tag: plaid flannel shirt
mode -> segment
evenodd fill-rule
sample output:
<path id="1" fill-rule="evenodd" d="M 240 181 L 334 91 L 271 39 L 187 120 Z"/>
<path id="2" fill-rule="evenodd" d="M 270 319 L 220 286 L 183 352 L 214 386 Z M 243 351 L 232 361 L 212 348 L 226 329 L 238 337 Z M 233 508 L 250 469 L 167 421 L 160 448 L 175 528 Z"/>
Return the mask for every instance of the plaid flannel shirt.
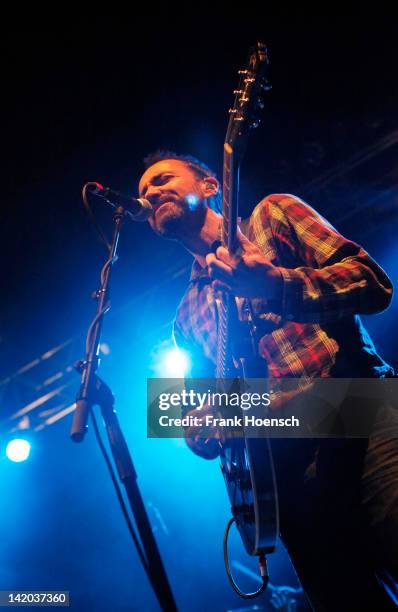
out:
<path id="1" fill-rule="evenodd" d="M 268 196 L 259 203 L 248 220 L 242 226 L 243 232 L 279 270 L 283 279 L 283 296 L 279 302 L 252 298 L 251 303 L 261 335 L 258 352 L 267 362 L 269 375 L 273 377 L 324 377 L 330 376 L 353 377 L 379 377 L 393 373 L 392 368 L 380 358 L 358 315 L 380 312 L 389 305 L 392 295 L 392 285 L 386 274 L 359 245 L 343 237 L 316 211 L 300 199 L 291 195 L 277 194 Z M 191 376 L 213 376 L 217 349 L 217 294 L 213 291 L 207 271 L 195 259 L 189 285 L 177 311 L 174 328 L 176 344 L 192 352 L 194 364 Z M 244 299 L 237 297 L 239 318 L 243 320 L 247 317 L 247 310 L 243 308 Z"/>

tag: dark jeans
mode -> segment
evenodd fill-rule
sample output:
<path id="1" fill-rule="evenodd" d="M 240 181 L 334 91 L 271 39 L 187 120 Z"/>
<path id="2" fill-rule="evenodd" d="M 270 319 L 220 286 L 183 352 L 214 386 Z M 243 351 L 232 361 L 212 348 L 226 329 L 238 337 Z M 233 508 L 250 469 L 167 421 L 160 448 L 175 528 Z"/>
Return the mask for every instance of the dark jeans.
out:
<path id="1" fill-rule="evenodd" d="M 280 508 L 281 535 L 303 586 L 314 610 L 332 612 L 378 612 L 398 609 L 386 592 L 384 584 L 393 589 L 398 582 L 398 422 L 397 413 L 386 407 L 379 410 L 370 439 L 271 440 L 277 476 Z"/>

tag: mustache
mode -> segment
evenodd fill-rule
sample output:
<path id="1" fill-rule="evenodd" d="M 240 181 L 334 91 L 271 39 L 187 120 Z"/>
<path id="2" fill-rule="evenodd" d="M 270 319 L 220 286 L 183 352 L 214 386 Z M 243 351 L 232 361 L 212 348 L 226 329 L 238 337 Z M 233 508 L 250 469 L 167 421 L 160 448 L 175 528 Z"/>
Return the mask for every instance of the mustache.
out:
<path id="1" fill-rule="evenodd" d="M 152 197 L 146 198 L 149 200 L 153 207 L 158 207 L 164 203 L 167 202 L 171 201 L 177 203 L 179 199 L 177 195 L 171 192 L 169 192 L 169 193 L 151 196 Z"/>

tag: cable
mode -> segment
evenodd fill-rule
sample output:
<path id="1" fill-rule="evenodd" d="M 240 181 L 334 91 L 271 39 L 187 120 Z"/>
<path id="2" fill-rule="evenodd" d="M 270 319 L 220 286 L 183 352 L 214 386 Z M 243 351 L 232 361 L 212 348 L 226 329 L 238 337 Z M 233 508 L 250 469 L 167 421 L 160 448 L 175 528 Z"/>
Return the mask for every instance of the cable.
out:
<path id="1" fill-rule="evenodd" d="M 228 558 L 228 537 L 231 526 L 235 521 L 235 517 L 232 517 L 229 521 L 225 530 L 223 542 L 224 562 L 228 578 L 233 589 L 239 596 L 245 599 L 254 599 L 264 592 L 268 584 L 269 580 L 266 557 L 263 553 L 259 556 L 259 566 L 261 577 L 263 582 L 257 590 L 251 593 L 246 593 L 241 590 L 236 583 L 232 575 Z"/>
<path id="2" fill-rule="evenodd" d="M 90 206 L 87 196 L 87 191 L 88 187 L 92 186 L 96 187 L 96 182 L 88 182 L 83 185 L 82 191 L 82 197 L 85 209 L 88 215 L 91 222 L 98 234 L 101 240 L 107 248 L 108 252 L 111 250 L 111 246 L 101 227 L 96 219 L 94 214 Z"/>
<path id="3" fill-rule="evenodd" d="M 91 335 L 95 326 L 102 316 L 109 310 L 111 306 L 110 302 L 109 302 L 107 303 L 106 303 L 103 309 L 98 313 L 96 315 L 91 323 L 87 333 L 86 342 L 86 354 L 90 353 L 89 352 L 90 347 L 91 343 Z"/>
<path id="4" fill-rule="evenodd" d="M 107 261 L 105 263 L 100 273 L 100 279 L 101 287 L 104 283 L 105 275 L 108 269 L 113 263 L 117 261 L 118 258 L 117 255 L 113 258 L 109 257 Z"/>

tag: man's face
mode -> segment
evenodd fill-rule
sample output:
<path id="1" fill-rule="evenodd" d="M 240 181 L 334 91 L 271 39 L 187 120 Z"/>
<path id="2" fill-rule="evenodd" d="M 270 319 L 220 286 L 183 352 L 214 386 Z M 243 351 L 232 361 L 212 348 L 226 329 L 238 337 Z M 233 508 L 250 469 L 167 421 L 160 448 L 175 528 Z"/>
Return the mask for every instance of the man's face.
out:
<path id="1" fill-rule="evenodd" d="M 184 232 L 195 231 L 203 222 L 206 205 L 206 198 L 210 196 L 207 188 L 209 183 L 203 179 L 198 178 L 185 162 L 171 159 L 157 162 L 146 170 L 139 183 L 139 194 L 150 201 L 154 210 L 148 221 L 154 231 L 162 236 L 180 239 Z"/>

